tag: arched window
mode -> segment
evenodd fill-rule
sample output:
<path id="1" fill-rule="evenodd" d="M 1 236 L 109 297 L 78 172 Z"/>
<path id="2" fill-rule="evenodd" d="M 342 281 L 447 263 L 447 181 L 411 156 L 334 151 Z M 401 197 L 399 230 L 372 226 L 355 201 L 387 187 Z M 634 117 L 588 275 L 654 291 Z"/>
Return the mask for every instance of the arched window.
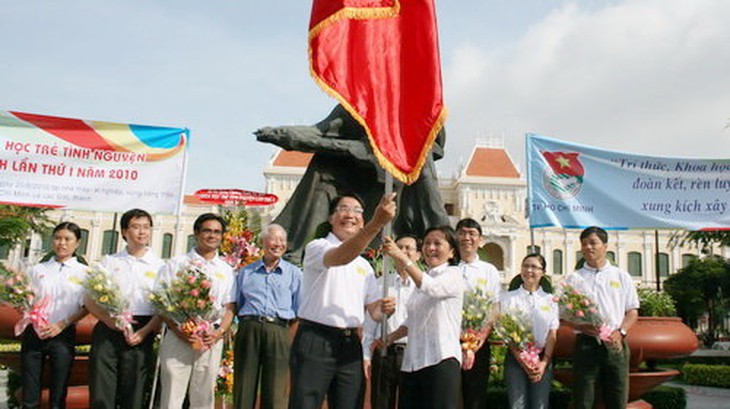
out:
<path id="1" fill-rule="evenodd" d="M 659 261 L 658 265 L 659 269 L 659 273 L 660 277 L 667 277 L 669 274 L 669 255 L 666 253 L 659 253 Z"/>
<path id="2" fill-rule="evenodd" d="M 536 245 L 528 245 L 526 248 L 527 255 L 528 254 L 541 254 L 541 247 Z"/>
<path id="3" fill-rule="evenodd" d="M 187 252 L 188 252 L 194 248 L 196 244 L 196 239 L 194 234 L 192 234 L 187 237 L 186 253 Z"/>
<path id="4" fill-rule="evenodd" d="M 170 233 L 165 233 L 164 235 L 163 233 L 162 248 L 161 257 L 164 259 L 168 259 L 171 257 L 172 251 L 173 235 Z"/>
<path id="5" fill-rule="evenodd" d="M 102 255 L 112 254 L 116 252 L 119 234 L 116 230 L 107 230 L 103 232 L 102 250 Z"/>
<path id="6" fill-rule="evenodd" d="M 693 254 L 685 253 L 686 254 L 682 254 L 681 258 L 682 268 L 684 268 L 688 266 L 691 260 L 692 260 L 698 257 L 697 256 Z"/>
<path id="7" fill-rule="evenodd" d="M 502 249 L 498 244 L 494 243 L 487 243 L 482 249 L 483 251 L 481 252 L 486 260 L 495 266 L 500 271 L 504 270 L 504 253 Z"/>
<path id="8" fill-rule="evenodd" d="M 552 253 L 552 270 L 550 273 L 559 275 L 563 274 L 563 251 L 558 249 L 554 249 Z"/>
<path id="9" fill-rule="evenodd" d="M 2 244 L 4 245 L 0 245 L 0 259 L 4 260 L 8 259 L 10 250 L 11 248 L 10 244 Z"/>
<path id="10" fill-rule="evenodd" d="M 638 277 L 642 277 L 642 257 L 641 253 L 637 252 L 628 252 L 628 272 L 633 276 Z"/>
<path id="11" fill-rule="evenodd" d="M 576 251 L 575 257 L 576 263 L 575 268 L 573 269 L 577 270 L 581 269 L 585 263 L 585 260 L 584 260 L 582 251 Z"/>
<path id="12" fill-rule="evenodd" d="M 51 251 L 52 251 L 53 237 L 53 233 L 49 232 L 42 237 L 41 246 L 41 250 L 43 254 L 45 254 Z"/>
<path id="13" fill-rule="evenodd" d="M 86 229 L 82 229 L 80 230 L 81 234 L 81 237 L 79 245 L 77 249 L 77 254 L 84 256 L 87 254 L 88 245 L 88 241 L 89 231 Z"/>
<path id="14" fill-rule="evenodd" d="M 616 265 L 616 259 L 615 252 L 611 251 L 607 251 L 606 255 L 606 259 L 613 265 Z"/>

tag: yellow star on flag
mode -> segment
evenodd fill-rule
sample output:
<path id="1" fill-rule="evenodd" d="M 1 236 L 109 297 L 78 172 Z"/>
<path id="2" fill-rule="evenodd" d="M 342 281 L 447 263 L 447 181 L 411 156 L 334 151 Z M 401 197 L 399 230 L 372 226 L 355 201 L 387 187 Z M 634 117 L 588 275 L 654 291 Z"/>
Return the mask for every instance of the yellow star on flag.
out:
<path id="1" fill-rule="evenodd" d="M 559 156 L 555 161 L 561 165 L 561 168 L 570 168 L 571 164 L 569 159 L 563 156 Z"/>

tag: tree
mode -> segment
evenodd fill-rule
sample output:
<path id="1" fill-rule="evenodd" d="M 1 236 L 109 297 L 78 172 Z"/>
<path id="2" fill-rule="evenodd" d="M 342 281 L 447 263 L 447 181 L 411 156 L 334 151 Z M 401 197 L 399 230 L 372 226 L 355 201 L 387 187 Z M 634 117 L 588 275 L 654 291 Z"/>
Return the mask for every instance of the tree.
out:
<path id="1" fill-rule="evenodd" d="M 0 205 L 0 246 L 8 246 L 16 244 L 21 241 L 26 239 L 31 232 L 43 234 L 49 231 L 51 227 L 51 222 L 46 213 L 48 208 L 27 207 L 12 205 Z"/>
<path id="2" fill-rule="evenodd" d="M 686 244 L 692 244 L 702 249 L 703 253 L 708 254 L 712 254 L 712 249 L 714 245 L 726 246 L 730 246 L 730 230 L 716 230 L 712 231 L 681 231 L 674 234 L 673 235 L 670 241 L 672 245 L 684 246 Z"/>
<path id="3" fill-rule="evenodd" d="M 672 297 L 676 303 L 678 315 L 684 319 L 692 328 L 696 327 L 698 318 L 704 314 L 708 313 L 708 330 L 706 342 L 711 343 L 716 339 L 722 318 L 727 312 L 728 295 L 730 295 L 730 262 L 719 256 L 709 256 L 701 259 L 693 259 L 687 266 L 668 278 L 664 283 L 664 288 Z"/>

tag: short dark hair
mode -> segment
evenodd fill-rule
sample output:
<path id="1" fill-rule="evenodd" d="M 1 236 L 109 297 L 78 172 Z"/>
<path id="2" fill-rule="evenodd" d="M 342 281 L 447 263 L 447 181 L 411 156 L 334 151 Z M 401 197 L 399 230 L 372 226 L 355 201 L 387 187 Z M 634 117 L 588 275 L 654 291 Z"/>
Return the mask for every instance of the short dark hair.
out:
<path id="1" fill-rule="evenodd" d="M 471 218 L 464 218 L 459 221 L 456 226 L 456 230 L 458 231 L 459 229 L 466 228 L 473 228 L 477 230 L 478 230 L 479 234 L 482 235 L 482 229 L 480 223 L 475 220 Z"/>
<path id="2" fill-rule="evenodd" d="M 458 241 L 455 230 L 451 226 L 445 225 L 441 226 L 437 226 L 431 227 L 426 230 L 424 234 L 424 241 L 426 236 L 434 231 L 438 231 L 444 234 L 446 240 L 449 244 L 454 253 L 454 257 L 449 259 L 449 265 L 457 265 L 461 261 Z M 420 250 L 425 254 L 424 249 Z"/>
<path id="3" fill-rule="evenodd" d="M 410 238 L 413 239 L 416 243 L 416 247 L 420 252 L 422 245 L 422 239 L 421 239 L 414 234 L 410 233 L 403 233 L 405 234 L 398 235 L 396 239 L 395 240 L 396 244 L 399 240 L 406 238 Z"/>
<path id="4" fill-rule="evenodd" d="M 328 215 L 332 216 L 336 210 L 341 200 L 345 198 L 352 198 L 356 200 L 364 210 L 365 208 L 365 204 L 361 197 L 355 193 L 348 192 L 340 194 L 330 201 L 329 206 L 329 211 Z"/>
<path id="5" fill-rule="evenodd" d="M 194 222 L 193 229 L 196 234 L 200 232 L 203 223 L 212 220 L 217 221 L 221 224 L 223 233 L 225 233 L 227 228 L 226 221 L 220 215 L 212 213 L 204 213 L 199 216 Z"/>
<path id="6" fill-rule="evenodd" d="M 151 215 L 146 211 L 138 208 L 134 208 L 127 211 L 121 216 L 120 223 L 120 227 L 122 231 L 128 229 L 131 220 L 138 218 L 146 218 L 150 221 L 150 226 L 153 226 L 153 220 Z"/>
<path id="7" fill-rule="evenodd" d="M 581 241 L 586 238 L 593 234 L 595 234 L 604 244 L 608 242 L 608 236 L 607 232 L 603 229 L 594 225 L 583 230 L 580 235 L 580 239 Z"/>
<path id="8" fill-rule="evenodd" d="M 81 240 L 81 230 L 79 226 L 75 223 L 71 222 L 62 222 L 54 227 L 52 234 L 54 234 L 62 230 L 67 230 L 71 232 L 75 236 L 77 240 Z"/>

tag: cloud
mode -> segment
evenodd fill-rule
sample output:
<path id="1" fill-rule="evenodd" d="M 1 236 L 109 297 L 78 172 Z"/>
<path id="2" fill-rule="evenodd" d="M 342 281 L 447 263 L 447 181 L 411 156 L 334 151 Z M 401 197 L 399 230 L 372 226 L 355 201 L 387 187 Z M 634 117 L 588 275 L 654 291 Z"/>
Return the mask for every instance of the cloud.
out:
<path id="1" fill-rule="evenodd" d="M 475 135 L 506 134 L 506 146 L 518 161 L 523 161 L 524 133 L 533 132 L 581 143 L 612 149 L 667 156 L 727 157 L 730 150 L 730 132 L 722 128 L 730 114 L 730 83 L 727 79 L 727 68 L 730 64 L 730 26 L 726 25 L 730 15 L 730 3 L 723 1 L 631 0 L 599 9 L 582 9 L 580 3 L 567 3 L 533 24 L 517 39 L 498 48 L 488 48 L 470 38 L 444 54 L 445 90 L 450 111 L 448 157 L 467 157 L 474 144 Z M 440 166 L 447 171 L 455 169 L 453 161 L 449 160 Z"/>

